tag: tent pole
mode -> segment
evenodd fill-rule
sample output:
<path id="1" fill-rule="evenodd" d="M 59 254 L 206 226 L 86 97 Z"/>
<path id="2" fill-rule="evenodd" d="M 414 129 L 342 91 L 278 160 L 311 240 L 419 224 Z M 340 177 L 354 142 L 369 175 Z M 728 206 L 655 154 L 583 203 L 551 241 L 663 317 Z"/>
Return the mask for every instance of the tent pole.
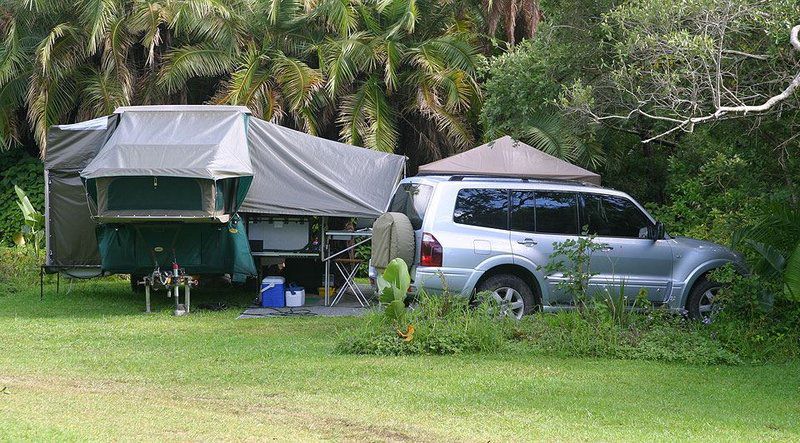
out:
<path id="1" fill-rule="evenodd" d="M 322 226 L 322 243 L 321 241 L 322 249 L 322 254 L 325 265 L 324 266 L 324 305 L 328 306 L 329 302 L 330 272 L 330 260 L 325 259 L 327 258 L 329 247 L 327 232 L 327 226 L 328 218 L 324 216 Z"/>

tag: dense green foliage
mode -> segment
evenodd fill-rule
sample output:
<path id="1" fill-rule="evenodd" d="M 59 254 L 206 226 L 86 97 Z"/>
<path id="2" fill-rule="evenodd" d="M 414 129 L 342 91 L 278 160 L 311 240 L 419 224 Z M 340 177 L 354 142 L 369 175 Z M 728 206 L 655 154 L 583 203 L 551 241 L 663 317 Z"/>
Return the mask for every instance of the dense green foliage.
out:
<path id="1" fill-rule="evenodd" d="M 0 3 L 0 145 L 29 144 L 34 139 L 40 149 L 45 145 L 48 126 L 106 114 L 121 105 L 163 103 L 217 103 L 249 106 L 256 116 L 314 133 L 377 149 L 432 157 L 471 146 L 482 93 L 474 75 L 482 59 L 477 52 L 483 24 L 481 7 L 477 3 L 443 2 L 432 0 L 395 0 L 376 2 L 325 0 L 310 2 L 274 0 L 239 0 L 227 3 L 210 0 L 115 0 L 67 2 L 44 0 L 16 0 Z"/>
<path id="2" fill-rule="evenodd" d="M 24 223 L 23 216 L 16 203 L 17 199 L 14 186 L 18 186 L 26 192 L 32 204 L 41 212 L 44 208 L 44 181 L 42 163 L 35 158 L 25 155 L 17 151 L 0 156 L 0 245 L 13 245 L 13 236 L 22 231 Z"/>

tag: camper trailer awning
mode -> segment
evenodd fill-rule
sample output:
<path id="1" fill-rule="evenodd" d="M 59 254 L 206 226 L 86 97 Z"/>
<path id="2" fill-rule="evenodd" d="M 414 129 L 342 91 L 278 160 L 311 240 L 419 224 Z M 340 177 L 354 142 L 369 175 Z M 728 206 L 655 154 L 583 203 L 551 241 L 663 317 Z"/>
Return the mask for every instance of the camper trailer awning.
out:
<path id="1" fill-rule="evenodd" d="M 248 138 L 251 148 L 251 160 L 257 173 L 254 177 L 249 191 L 240 209 L 241 212 L 282 215 L 297 215 L 376 218 L 386 211 L 395 187 L 404 172 L 405 157 L 353 146 L 317 137 L 254 118 L 250 120 Z"/>
<path id="2" fill-rule="evenodd" d="M 136 176 L 165 176 L 198 178 L 215 180 L 253 175 L 246 135 L 248 113 L 246 108 L 219 106 L 146 106 L 142 107 L 125 107 L 118 109 L 119 123 L 113 134 L 96 156 L 81 172 L 81 177 L 88 179 L 103 177 Z"/>
<path id="3" fill-rule="evenodd" d="M 476 175 L 516 177 L 561 180 L 573 180 L 600 185 L 601 177 L 597 174 L 543 152 L 524 143 L 515 140 L 507 136 L 500 138 L 469 150 L 419 167 L 419 175 Z"/>

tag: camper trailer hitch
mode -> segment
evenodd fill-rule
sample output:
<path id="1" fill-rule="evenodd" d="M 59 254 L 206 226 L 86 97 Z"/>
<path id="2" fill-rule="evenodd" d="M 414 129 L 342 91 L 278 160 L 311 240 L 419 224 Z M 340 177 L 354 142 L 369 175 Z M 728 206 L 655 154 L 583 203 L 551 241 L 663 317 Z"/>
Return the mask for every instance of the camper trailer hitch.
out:
<path id="1" fill-rule="evenodd" d="M 145 291 L 146 313 L 151 313 L 151 292 L 156 291 L 162 288 L 166 289 L 167 297 L 174 296 L 175 302 L 174 316 L 180 316 L 185 315 L 190 313 L 190 307 L 191 287 L 197 285 L 197 280 L 191 276 L 185 274 L 185 270 L 180 268 L 177 263 L 173 263 L 171 274 L 160 271 L 160 267 L 156 267 L 151 275 L 146 276 L 138 284 L 144 285 Z M 180 289 L 184 287 L 184 304 L 180 303 Z"/>

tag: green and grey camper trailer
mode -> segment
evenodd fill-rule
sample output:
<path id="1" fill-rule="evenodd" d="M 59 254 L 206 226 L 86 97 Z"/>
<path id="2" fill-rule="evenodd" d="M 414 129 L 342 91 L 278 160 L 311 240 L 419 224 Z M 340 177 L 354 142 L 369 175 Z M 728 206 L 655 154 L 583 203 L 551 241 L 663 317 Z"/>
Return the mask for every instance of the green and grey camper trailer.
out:
<path id="1" fill-rule="evenodd" d="M 46 271 L 85 276 L 109 274 L 147 274 L 155 268 L 169 269 L 176 262 L 189 274 L 228 274 L 239 280 L 257 273 L 248 236 L 248 221 L 268 220 L 274 217 L 299 221 L 311 217 L 377 217 L 385 210 L 405 167 L 405 157 L 356 147 L 316 137 L 252 117 L 247 108 L 234 106 L 141 106 L 120 108 L 112 115 L 80 123 L 50 127 L 45 160 L 46 201 Z M 258 251 L 258 258 L 271 252 Z M 272 251 L 276 255 L 293 251 Z"/>

